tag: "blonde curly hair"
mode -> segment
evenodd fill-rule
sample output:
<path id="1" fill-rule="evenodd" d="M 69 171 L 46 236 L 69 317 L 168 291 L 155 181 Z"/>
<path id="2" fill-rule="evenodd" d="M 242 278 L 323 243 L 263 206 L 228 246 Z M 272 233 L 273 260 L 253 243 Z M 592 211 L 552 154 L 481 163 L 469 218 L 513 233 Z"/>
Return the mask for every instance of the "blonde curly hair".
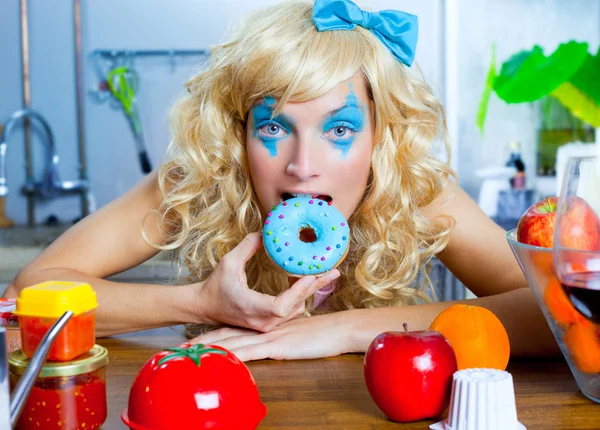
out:
<path id="1" fill-rule="evenodd" d="M 341 274 L 336 290 L 328 299 L 331 310 L 413 304 L 436 298 L 426 268 L 428 262 L 447 245 L 452 222 L 448 217 L 428 218 L 422 210 L 437 198 L 454 175 L 447 163 L 433 155 L 435 142 L 442 142 L 449 155 L 449 148 L 443 110 L 420 74 L 397 61 L 383 44 L 368 30 L 358 27 L 352 31 L 317 32 L 312 19 L 312 2 L 290 1 L 266 8 L 250 15 L 231 41 L 212 48 L 208 65 L 186 84 L 187 91 L 173 106 L 171 118 L 173 137 L 168 149 L 168 160 L 160 169 L 159 182 L 164 199 L 159 210 L 168 229 L 169 245 L 155 247 L 162 249 L 177 249 L 180 263 L 189 270 L 188 282 L 197 282 L 207 278 L 223 256 L 237 245 L 247 233 L 262 230 L 263 213 L 253 190 L 245 144 L 245 136 L 248 114 L 255 101 L 269 96 L 278 101 L 275 114 L 286 102 L 301 102 L 316 98 L 358 73 L 362 73 L 375 107 L 374 143 L 368 186 L 358 207 L 349 220 L 351 226 L 350 249 L 347 257 L 339 267 Z M 289 287 L 287 276 L 271 262 L 264 251 L 260 251 L 247 265 L 248 285 L 252 288 L 271 294 L 277 294 Z"/>

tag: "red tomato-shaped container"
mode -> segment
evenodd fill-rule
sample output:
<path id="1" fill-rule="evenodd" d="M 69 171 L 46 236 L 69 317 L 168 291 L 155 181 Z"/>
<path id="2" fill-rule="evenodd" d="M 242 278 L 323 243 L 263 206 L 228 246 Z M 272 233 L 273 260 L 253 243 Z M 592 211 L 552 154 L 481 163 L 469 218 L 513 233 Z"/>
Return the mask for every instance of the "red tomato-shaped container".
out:
<path id="1" fill-rule="evenodd" d="M 156 354 L 147 361 L 134 380 L 130 392 L 128 406 L 122 413 L 122 419 L 131 430 L 229 429 L 242 430 L 255 429 L 266 414 L 266 407 L 261 401 L 255 382 L 248 368 L 232 353 L 218 346 L 185 343 L 176 348 L 171 348 Z"/>

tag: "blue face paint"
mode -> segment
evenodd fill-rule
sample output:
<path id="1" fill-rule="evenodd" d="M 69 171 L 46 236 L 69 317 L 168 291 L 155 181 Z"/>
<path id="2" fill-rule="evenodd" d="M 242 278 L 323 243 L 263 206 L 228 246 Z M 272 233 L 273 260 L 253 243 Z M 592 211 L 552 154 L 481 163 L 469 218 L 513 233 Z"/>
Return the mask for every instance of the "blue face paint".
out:
<path id="1" fill-rule="evenodd" d="M 363 130 L 365 121 L 365 109 L 359 102 L 350 84 L 350 92 L 346 98 L 346 102 L 344 106 L 330 114 L 324 121 L 323 126 L 323 131 L 325 138 L 331 142 L 337 149 L 340 149 L 344 158 L 346 157 L 357 134 Z"/>
<path id="2" fill-rule="evenodd" d="M 273 113 L 273 107 L 276 101 L 271 97 L 265 97 L 263 103 L 253 107 L 251 111 L 254 125 L 253 134 L 255 138 L 260 139 L 267 149 L 272 157 L 277 155 L 277 143 L 287 137 L 291 132 L 294 126 L 293 121 L 284 115 L 281 114 L 272 119 Z"/>

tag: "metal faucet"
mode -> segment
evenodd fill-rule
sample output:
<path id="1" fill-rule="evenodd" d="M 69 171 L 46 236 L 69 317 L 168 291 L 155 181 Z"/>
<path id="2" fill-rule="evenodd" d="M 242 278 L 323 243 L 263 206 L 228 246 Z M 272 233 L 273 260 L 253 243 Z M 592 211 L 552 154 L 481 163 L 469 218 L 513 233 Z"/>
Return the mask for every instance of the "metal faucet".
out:
<path id="1" fill-rule="evenodd" d="M 81 179 L 61 182 L 59 178 L 59 171 L 58 169 L 59 157 L 56 151 L 54 139 L 51 129 L 48 123 L 42 115 L 34 110 L 30 109 L 22 109 L 13 113 L 6 122 L 3 130 L 0 136 L 0 197 L 8 194 L 7 178 L 6 173 L 6 161 L 7 141 L 16 125 L 21 119 L 28 118 L 39 123 L 43 129 L 47 143 L 47 150 L 46 171 L 41 182 L 36 182 L 33 177 L 28 176 L 21 190 L 23 194 L 43 199 L 50 199 L 65 195 L 87 193 L 89 185 L 87 180 Z"/>

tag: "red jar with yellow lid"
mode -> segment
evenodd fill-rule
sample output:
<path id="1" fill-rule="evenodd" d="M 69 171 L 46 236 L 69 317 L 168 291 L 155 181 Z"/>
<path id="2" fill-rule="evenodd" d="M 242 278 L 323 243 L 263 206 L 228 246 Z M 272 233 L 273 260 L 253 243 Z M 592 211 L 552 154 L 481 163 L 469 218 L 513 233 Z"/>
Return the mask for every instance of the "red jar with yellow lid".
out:
<path id="1" fill-rule="evenodd" d="M 25 288 L 21 291 L 17 301 L 16 315 L 18 315 L 22 341 L 22 351 L 30 359 L 45 334 L 65 311 L 70 310 L 75 314 L 57 336 L 48 354 L 47 361 L 68 361 L 89 351 L 95 345 L 95 309 L 97 305 L 96 294 L 88 283 L 57 281 L 49 281 Z"/>

